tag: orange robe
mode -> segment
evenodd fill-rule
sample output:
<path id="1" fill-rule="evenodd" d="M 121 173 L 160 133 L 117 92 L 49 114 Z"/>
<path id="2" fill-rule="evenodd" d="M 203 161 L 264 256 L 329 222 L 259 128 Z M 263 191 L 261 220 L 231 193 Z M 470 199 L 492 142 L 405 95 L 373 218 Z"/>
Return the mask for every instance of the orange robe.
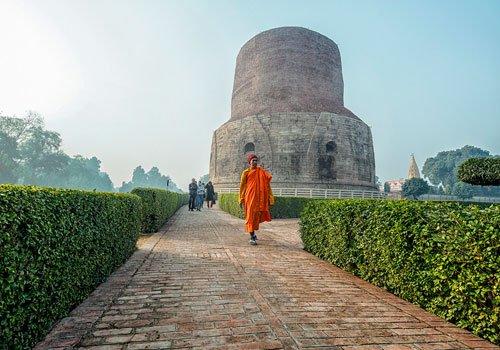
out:
<path id="1" fill-rule="evenodd" d="M 274 205 L 274 197 L 271 190 L 270 183 L 272 176 L 261 167 L 259 166 L 254 169 L 250 167 L 243 171 L 241 176 L 239 198 L 240 205 L 244 201 L 246 232 L 252 232 L 259 229 L 259 223 L 271 220 L 269 209 L 270 205 Z"/>

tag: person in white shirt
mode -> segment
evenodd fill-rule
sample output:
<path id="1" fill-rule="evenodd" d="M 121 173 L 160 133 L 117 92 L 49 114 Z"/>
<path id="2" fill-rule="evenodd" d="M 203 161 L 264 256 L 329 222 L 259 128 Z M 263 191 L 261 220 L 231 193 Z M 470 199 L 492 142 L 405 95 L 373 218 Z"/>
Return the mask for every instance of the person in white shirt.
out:
<path id="1" fill-rule="evenodd" d="M 205 188 L 204 184 L 200 181 L 198 183 L 197 195 L 196 202 L 196 207 L 197 211 L 201 211 L 201 209 L 203 206 L 203 202 L 205 194 Z"/>

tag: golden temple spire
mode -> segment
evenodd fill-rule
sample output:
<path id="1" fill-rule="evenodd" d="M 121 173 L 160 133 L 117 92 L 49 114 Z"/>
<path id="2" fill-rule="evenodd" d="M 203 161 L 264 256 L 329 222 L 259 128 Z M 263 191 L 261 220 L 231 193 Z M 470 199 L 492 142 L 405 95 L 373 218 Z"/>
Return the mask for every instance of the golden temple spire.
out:
<path id="1" fill-rule="evenodd" d="M 408 179 L 416 178 L 420 178 L 420 175 L 418 167 L 414 158 L 414 154 L 412 152 L 411 157 L 411 162 L 410 167 L 408 173 Z"/>

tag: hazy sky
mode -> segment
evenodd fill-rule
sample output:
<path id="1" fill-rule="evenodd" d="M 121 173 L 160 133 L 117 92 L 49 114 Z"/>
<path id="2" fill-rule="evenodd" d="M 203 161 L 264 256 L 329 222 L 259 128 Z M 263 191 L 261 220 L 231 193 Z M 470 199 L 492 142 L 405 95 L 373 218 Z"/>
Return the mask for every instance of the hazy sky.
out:
<path id="1" fill-rule="evenodd" d="M 190 179 L 208 173 L 212 133 L 230 118 L 231 97 L 236 57 L 242 45 L 260 32 L 282 26 L 301 26 L 321 33 L 338 43 L 342 59 L 345 105 L 372 128 L 377 174 L 382 181 L 406 177 L 412 152 L 421 170 L 425 160 L 443 150 L 456 149 L 468 144 L 488 150 L 493 154 L 500 154 L 500 1 L 496 0 L 386 0 L 311 0 L 305 1 L 247 0 L 0 0 L 0 111 L 3 115 L 23 117 L 29 109 L 44 116 L 47 129 L 61 133 L 64 151 L 69 155 L 96 156 L 116 186 L 131 179 L 133 169 L 140 164 L 147 170 L 156 165 L 162 174 L 169 175 L 180 188 L 186 189 Z"/>

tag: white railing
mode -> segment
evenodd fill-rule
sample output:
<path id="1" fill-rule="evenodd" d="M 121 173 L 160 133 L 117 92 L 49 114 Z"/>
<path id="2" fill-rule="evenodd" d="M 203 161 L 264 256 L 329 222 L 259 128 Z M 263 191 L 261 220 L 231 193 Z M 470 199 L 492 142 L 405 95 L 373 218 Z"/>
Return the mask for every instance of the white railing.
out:
<path id="1" fill-rule="evenodd" d="M 301 197 L 336 199 L 359 199 L 364 198 L 381 199 L 385 198 L 384 193 L 377 191 L 350 190 L 328 189 L 299 188 L 272 188 L 273 194 L 276 196 Z M 234 188 L 218 188 L 216 192 L 219 193 L 238 193 L 240 189 Z"/>
<path id="2" fill-rule="evenodd" d="M 368 198 L 377 199 L 396 199 L 394 198 L 388 198 L 386 193 L 375 191 L 349 190 L 298 188 L 272 188 L 273 194 L 277 196 L 302 197 L 335 199 L 364 199 Z M 461 199 L 455 196 L 435 195 L 423 195 L 418 198 L 419 200 L 456 201 L 466 201 L 492 203 L 500 203 L 500 198 L 496 197 L 474 197 L 470 199 Z M 219 193 L 239 193 L 239 188 L 221 188 L 216 191 Z"/>
<path id="3" fill-rule="evenodd" d="M 500 203 L 500 197 L 481 197 L 477 196 L 470 198 L 463 199 L 456 196 L 448 195 L 438 195 L 426 194 L 418 197 L 419 200 L 436 201 L 460 201 L 480 203 Z"/>

